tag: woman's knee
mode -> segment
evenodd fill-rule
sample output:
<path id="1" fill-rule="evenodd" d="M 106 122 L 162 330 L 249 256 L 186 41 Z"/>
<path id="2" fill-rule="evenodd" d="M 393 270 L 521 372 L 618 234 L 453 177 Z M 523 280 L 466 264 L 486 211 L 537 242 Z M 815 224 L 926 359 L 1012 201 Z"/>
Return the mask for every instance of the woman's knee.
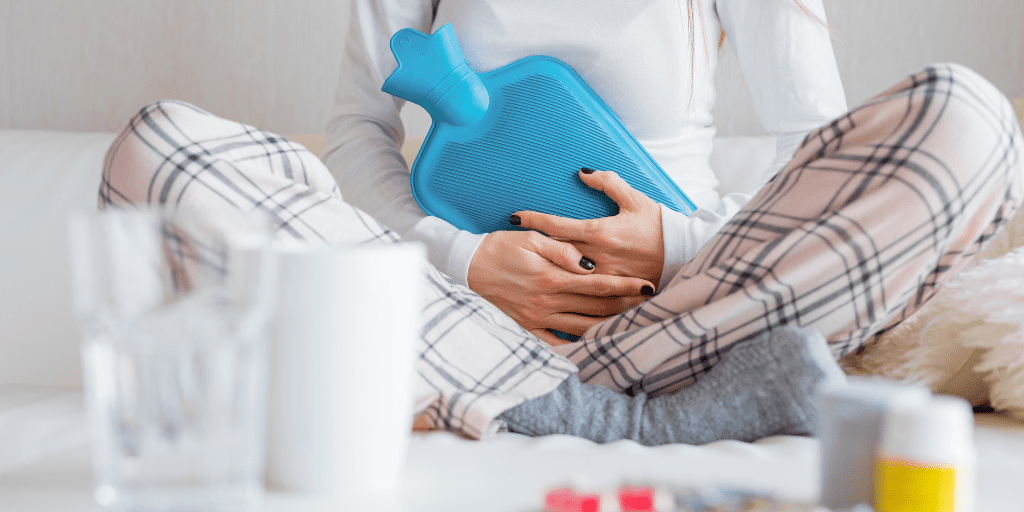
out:
<path id="1" fill-rule="evenodd" d="M 908 89 L 910 113 L 916 121 L 905 125 L 906 135 L 920 135 L 925 147 L 939 156 L 948 153 L 969 161 L 972 154 L 989 161 L 993 154 L 1007 153 L 1011 155 L 1019 152 L 1021 143 L 1015 112 L 1011 103 L 992 83 L 970 68 L 954 63 L 942 63 L 930 66 L 909 78 L 915 84 Z M 933 139 L 936 144 L 928 144 L 927 139 Z"/>
<path id="2" fill-rule="evenodd" d="M 961 187 L 973 188 L 973 193 L 988 197 L 992 203 L 1007 200 L 1017 204 L 1024 192 L 1021 188 L 1024 180 L 1024 143 L 1012 104 L 993 84 L 972 69 L 956 64 L 933 65 L 937 75 L 944 78 L 949 85 L 943 88 L 947 97 L 937 100 L 937 122 L 929 129 L 937 138 L 934 144 L 924 143 L 925 149 L 944 160 L 945 169 L 957 176 Z"/>
<path id="3" fill-rule="evenodd" d="M 967 66 L 956 63 L 940 63 L 930 66 L 933 69 L 941 70 L 941 74 L 948 76 L 950 81 L 963 92 L 969 95 L 987 103 L 1000 103 L 1007 101 L 1004 95 L 990 82 L 980 74 Z"/>
<path id="4" fill-rule="evenodd" d="M 150 120 L 173 121 L 186 121 L 196 118 L 206 118 L 213 115 L 189 103 L 183 101 L 171 99 L 161 99 L 150 103 L 142 107 L 132 118 L 132 124 L 136 124 L 140 122 L 147 122 Z"/>
<path id="5" fill-rule="evenodd" d="M 920 81 L 916 88 L 923 90 L 926 98 L 940 100 L 943 120 L 953 126 L 967 127 L 981 125 L 989 127 L 998 136 L 1012 136 L 1012 132 L 1016 130 L 1016 116 L 1012 105 L 1006 96 L 984 77 L 970 68 L 956 63 L 942 63 L 930 66 L 920 73 L 927 78 Z"/>
<path id="6" fill-rule="evenodd" d="M 153 192 L 150 188 L 155 174 L 168 162 L 168 154 L 175 152 L 167 150 L 188 136 L 183 136 L 182 130 L 196 125 L 198 117 L 207 118 L 211 115 L 187 103 L 175 100 L 159 100 L 142 107 L 129 121 L 108 149 L 103 164 L 101 185 L 97 204 L 101 208 L 117 205 L 136 204 L 151 202 Z"/>

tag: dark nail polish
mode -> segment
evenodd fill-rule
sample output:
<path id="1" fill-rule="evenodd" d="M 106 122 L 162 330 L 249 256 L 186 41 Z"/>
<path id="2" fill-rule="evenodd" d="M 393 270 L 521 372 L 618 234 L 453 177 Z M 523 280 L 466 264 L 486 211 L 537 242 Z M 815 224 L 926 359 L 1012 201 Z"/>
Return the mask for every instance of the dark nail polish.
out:
<path id="1" fill-rule="evenodd" d="M 652 296 L 654 293 L 654 288 L 648 285 L 644 285 L 641 289 L 640 294 L 646 296 Z"/>
<path id="2" fill-rule="evenodd" d="M 596 171 L 595 170 L 590 168 L 584 167 L 579 170 L 585 174 L 591 174 Z"/>
<path id="3" fill-rule="evenodd" d="M 514 215 L 514 214 L 509 216 L 509 223 L 515 226 L 517 226 L 521 225 L 521 219 L 518 215 Z"/>
<path id="4" fill-rule="evenodd" d="M 579 265 L 583 268 L 587 270 L 591 270 L 595 268 L 595 263 L 591 260 L 584 256 L 580 259 Z"/>

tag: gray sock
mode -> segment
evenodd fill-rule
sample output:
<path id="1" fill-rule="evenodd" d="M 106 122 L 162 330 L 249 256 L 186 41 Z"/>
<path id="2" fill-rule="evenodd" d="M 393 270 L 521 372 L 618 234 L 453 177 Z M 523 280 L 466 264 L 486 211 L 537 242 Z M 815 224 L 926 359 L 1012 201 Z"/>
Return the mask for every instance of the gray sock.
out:
<path id="1" fill-rule="evenodd" d="M 629 439 L 645 445 L 658 445 L 671 443 L 702 444 L 724 439 L 751 441 L 772 435 L 814 435 L 816 419 L 814 393 L 820 385 L 845 382 L 845 376 L 835 361 L 823 337 L 815 332 L 788 327 L 783 327 L 736 345 L 726 352 L 718 363 L 695 384 L 675 392 L 649 398 L 644 394 L 627 396 L 600 385 L 582 384 L 574 375 L 549 394 L 519 405 L 501 414 L 511 431 L 530 435 L 565 434 L 586 438 L 600 443 Z"/>

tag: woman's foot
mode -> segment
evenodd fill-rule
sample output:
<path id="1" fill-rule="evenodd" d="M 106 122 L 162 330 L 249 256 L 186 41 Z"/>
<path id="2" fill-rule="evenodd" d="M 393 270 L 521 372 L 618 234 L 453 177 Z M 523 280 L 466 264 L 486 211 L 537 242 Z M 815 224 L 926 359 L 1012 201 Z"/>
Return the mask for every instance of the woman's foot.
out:
<path id="1" fill-rule="evenodd" d="M 641 432 L 641 442 L 652 444 L 661 441 L 699 444 L 724 439 L 751 441 L 773 435 L 814 435 L 817 427 L 817 392 L 824 387 L 845 385 L 846 377 L 838 365 L 824 337 L 817 332 L 789 327 L 783 327 L 737 344 L 725 353 L 717 364 L 692 387 L 649 400 Z M 695 429 L 678 429 L 673 426 L 675 409 L 688 410 L 687 424 L 703 426 Z M 704 401 L 702 408 L 697 401 Z"/>
<path id="2" fill-rule="evenodd" d="M 822 386 L 844 385 L 846 378 L 834 359 L 825 339 L 816 332 L 788 327 L 784 327 L 735 345 L 726 352 L 718 363 L 694 385 L 649 399 L 643 394 L 628 396 L 599 385 L 582 384 L 573 376 L 549 394 L 527 402 L 505 412 L 501 416 L 512 431 L 530 435 L 567 434 L 602 442 L 631 439 L 647 446 L 673 443 L 702 444 L 725 439 L 751 441 L 773 435 L 811 435 L 816 431 L 817 415 L 815 394 Z"/>

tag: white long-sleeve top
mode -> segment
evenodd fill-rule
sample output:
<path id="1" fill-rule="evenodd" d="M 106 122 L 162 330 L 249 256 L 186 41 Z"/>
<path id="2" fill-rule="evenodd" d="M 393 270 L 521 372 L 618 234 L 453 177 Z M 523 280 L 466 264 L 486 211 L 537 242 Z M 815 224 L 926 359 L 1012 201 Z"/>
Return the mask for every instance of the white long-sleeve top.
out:
<path id="1" fill-rule="evenodd" d="M 384 81 L 397 66 L 389 46 L 391 36 L 404 27 L 430 34 L 445 23 L 452 23 L 471 68 L 482 74 L 530 55 L 548 55 L 568 63 L 620 118 L 623 124 L 699 208 L 689 217 L 662 207 L 665 261 L 660 288 L 748 201 L 756 190 L 720 197 L 716 190 L 719 183 L 709 165 L 713 134 L 714 77 L 720 30 L 724 31 L 736 53 L 764 130 L 777 135 L 777 156 L 768 169 L 749 169 L 759 177 L 758 188 L 784 167 L 808 132 L 846 112 L 847 106 L 820 0 L 720 0 L 695 0 L 692 40 L 684 0 L 354 0 L 339 85 L 326 131 L 327 144 L 323 156 L 346 201 L 372 215 L 408 240 L 425 242 L 430 262 L 460 284 L 468 285 L 468 270 L 473 256 L 484 236 L 463 231 L 440 219 L 426 215 L 413 198 L 407 165 L 400 153 L 405 134 L 399 112 L 405 102 L 380 90 Z M 800 4 L 817 18 L 802 11 Z"/>

